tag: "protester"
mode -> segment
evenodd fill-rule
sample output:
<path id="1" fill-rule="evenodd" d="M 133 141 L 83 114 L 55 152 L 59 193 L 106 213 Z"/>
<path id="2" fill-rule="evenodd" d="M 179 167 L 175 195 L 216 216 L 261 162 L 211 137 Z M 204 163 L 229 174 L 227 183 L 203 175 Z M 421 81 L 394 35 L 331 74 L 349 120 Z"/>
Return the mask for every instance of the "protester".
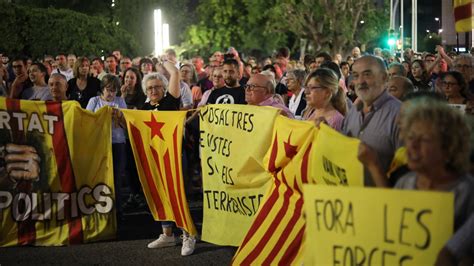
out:
<path id="1" fill-rule="evenodd" d="M 118 63 L 119 62 L 115 55 L 111 54 L 106 57 L 106 73 L 114 75 L 119 76 Z"/>
<path id="2" fill-rule="evenodd" d="M 143 87 L 146 92 L 148 97 L 151 100 L 142 108 L 146 110 L 178 110 L 180 105 L 179 96 L 180 98 L 179 76 L 179 72 L 172 62 L 166 61 L 162 65 L 170 75 L 169 85 L 167 80 L 161 73 L 152 73 L 145 76 L 143 80 Z M 176 245 L 176 239 L 172 230 L 173 226 L 173 222 L 162 222 L 162 227 L 163 233 L 158 236 L 160 237 L 146 246 L 149 248 L 162 248 Z M 186 256 L 191 255 L 194 251 L 196 241 L 195 237 L 191 236 L 183 230 L 183 243 L 181 251 L 181 256 Z"/>
<path id="3" fill-rule="evenodd" d="M 464 79 L 468 85 L 468 89 L 471 94 L 474 94 L 474 76 L 473 74 L 474 58 L 472 55 L 468 54 L 461 54 L 455 58 L 454 63 L 453 61 L 454 66 L 454 70 L 459 72 L 463 75 Z"/>
<path id="4" fill-rule="evenodd" d="M 333 70 L 326 68 L 320 68 L 315 71 L 310 73 L 306 79 L 305 88 L 305 94 L 307 103 L 307 107 L 303 115 L 304 120 L 314 121 L 318 125 L 323 121 L 333 128 L 339 131 L 342 129 L 342 125 L 345 113 L 346 113 L 346 102 L 344 93 L 340 87 L 337 75 Z"/>
<path id="5" fill-rule="evenodd" d="M 400 189 L 436 191 L 454 192 L 454 227 L 455 231 L 463 225 L 474 211 L 474 178 L 469 174 L 470 164 L 470 140 L 470 130 L 464 116 L 457 110 L 440 101 L 425 97 L 420 97 L 409 101 L 404 104 L 401 120 L 401 135 L 406 148 L 408 166 L 411 171 L 400 178 L 395 184 L 395 188 Z M 388 185 L 384 169 L 380 167 L 377 159 L 378 155 L 362 143 L 359 152 L 359 159 L 371 172 L 376 186 L 387 187 Z"/>
<path id="6" fill-rule="evenodd" d="M 432 82 L 431 84 L 429 73 L 428 73 L 424 62 L 420 59 L 417 59 L 412 62 L 411 69 L 411 71 L 412 77 L 410 78 L 414 86 L 416 91 L 421 90 L 431 90 L 432 88 Z"/>
<path id="7" fill-rule="evenodd" d="M 88 57 L 79 57 L 75 63 L 73 68 L 74 78 L 68 81 L 68 85 L 67 94 L 68 99 L 78 101 L 82 108 L 86 108 L 88 103 L 91 98 L 97 96 L 100 90 L 100 80 L 96 78 L 89 75 L 90 67 L 90 63 Z"/>
<path id="8" fill-rule="evenodd" d="M 142 109 L 143 105 L 144 105 L 146 100 L 146 96 L 143 92 L 142 87 L 142 77 L 140 71 L 133 67 L 125 70 L 125 74 L 122 81 L 122 85 L 120 89 L 120 96 L 125 100 L 128 109 Z"/>
<path id="9" fill-rule="evenodd" d="M 144 76 L 154 71 L 155 71 L 155 66 L 154 68 L 153 61 L 149 58 L 142 58 L 139 63 L 140 67 L 140 70 L 142 74 L 142 76 Z"/>
<path id="10" fill-rule="evenodd" d="M 275 86 L 267 76 L 260 74 L 256 74 L 251 77 L 245 87 L 245 100 L 249 105 L 266 106 L 271 106 L 277 108 L 281 110 L 281 114 L 290 118 L 294 118 L 294 116 L 288 108 L 284 104 L 281 98 L 276 98 L 279 96 L 275 96 Z"/>
<path id="11" fill-rule="evenodd" d="M 467 95 L 467 85 L 464 79 L 462 74 L 456 71 L 451 71 L 441 75 L 442 85 L 443 92 L 446 99 L 449 104 L 465 104 L 468 102 Z"/>
<path id="12" fill-rule="evenodd" d="M 123 79 L 125 70 L 132 67 L 133 66 L 132 61 L 129 57 L 125 56 L 124 55 L 120 61 L 120 72 L 119 76 L 122 80 Z"/>
<path id="13" fill-rule="evenodd" d="M 58 64 L 58 67 L 54 72 L 63 74 L 67 79 L 68 81 L 74 77 L 73 71 L 71 67 L 70 67 L 65 54 L 64 53 L 60 53 L 56 56 L 56 60 Z"/>
<path id="14" fill-rule="evenodd" d="M 287 82 L 288 88 L 292 95 L 289 101 L 289 109 L 292 113 L 297 119 L 301 119 L 303 111 L 306 107 L 306 100 L 303 85 L 304 85 L 304 81 L 306 74 L 304 70 L 295 69 L 288 72 L 287 75 Z"/>
<path id="15" fill-rule="evenodd" d="M 44 101 L 52 99 L 52 96 L 49 88 L 48 88 L 46 80 L 50 78 L 47 73 L 47 70 L 42 63 L 34 62 L 28 70 L 28 74 L 29 78 L 33 85 L 30 87 L 23 90 L 20 95 L 20 99 L 35 100 L 40 100 Z"/>
<path id="16" fill-rule="evenodd" d="M 77 59 L 76 55 L 72 54 L 69 54 L 67 57 L 67 61 L 70 68 L 73 69 L 74 67 L 74 65 Z"/>
<path id="17" fill-rule="evenodd" d="M 196 107 L 202 97 L 202 93 L 201 89 L 197 84 L 198 78 L 197 73 L 193 65 L 189 63 L 185 63 L 180 66 L 180 77 L 182 82 L 186 83 L 186 84 L 191 90 L 193 103 L 193 107 Z"/>
<path id="18" fill-rule="evenodd" d="M 27 71 L 26 64 L 26 57 L 18 56 L 20 57 L 13 58 L 11 66 L 12 66 L 14 77 L 13 82 L 10 84 L 7 83 L 10 92 L 9 97 L 15 99 L 19 99 L 24 89 L 32 87 L 33 85 L 29 78 Z"/>
<path id="19" fill-rule="evenodd" d="M 385 86 L 388 76 L 384 62 L 378 57 L 367 55 L 356 60 L 352 68 L 355 88 L 356 93 L 361 101 L 351 107 L 344 120 L 342 131 L 345 135 L 352 137 L 358 138 L 376 151 L 383 171 L 387 172 L 395 152 L 400 145 L 398 136 L 399 132 L 397 121 L 397 117 L 401 106 L 401 102 L 392 96 L 385 90 Z M 369 172 L 365 168 L 364 175 L 364 182 L 366 186 L 373 186 L 374 184 Z"/>
<path id="20" fill-rule="evenodd" d="M 223 67 L 214 67 L 212 72 L 211 73 L 211 78 L 213 85 L 213 87 L 205 92 L 204 93 L 201 100 L 198 105 L 198 107 L 200 107 L 206 105 L 208 101 L 209 96 L 213 90 L 218 89 L 225 87 L 225 83 L 224 78 L 222 73 L 223 71 Z"/>
<path id="21" fill-rule="evenodd" d="M 390 94 L 401 101 L 403 101 L 404 100 L 406 95 L 414 91 L 414 87 L 412 83 L 409 79 L 404 76 L 400 76 L 396 75 L 397 76 L 392 76 L 387 83 L 387 89 Z"/>
<path id="22" fill-rule="evenodd" d="M 388 66 L 388 75 L 389 79 L 390 79 L 395 76 L 407 77 L 407 73 L 405 67 L 404 68 L 403 64 L 396 62 L 392 63 Z"/>
<path id="23" fill-rule="evenodd" d="M 141 110 L 179 110 L 180 100 L 179 102 L 180 95 L 180 91 L 174 83 L 177 75 L 178 77 L 180 73 L 176 73 L 174 65 L 170 62 L 164 62 L 163 65 L 170 74 L 170 83 L 168 86 L 168 81 L 165 76 L 159 73 L 151 73 L 147 75 L 143 78 L 142 85 L 142 89 L 146 94 L 149 101 L 142 106 Z"/>
<path id="24" fill-rule="evenodd" d="M 122 175 L 125 171 L 127 162 L 126 155 L 126 140 L 124 127 L 126 127 L 125 122 L 123 119 L 123 114 L 118 110 L 127 108 L 126 104 L 123 98 L 116 96 L 117 93 L 120 89 L 120 82 L 119 78 L 110 74 L 106 74 L 101 81 L 100 95 L 90 99 L 86 109 L 90 111 L 95 112 L 99 109 L 105 106 L 113 107 L 112 128 L 112 148 L 113 166 L 115 195 L 115 203 L 119 227 L 123 219 L 123 215 L 121 207 L 121 193 Z"/>
<path id="25" fill-rule="evenodd" d="M 52 100 L 58 102 L 62 101 L 66 101 L 68 99 L 66 95 L 66 93 L 68 89 L 68 83 L 66 79 L 63 74 L 57 73 L 53 73 L 49 79 L 48 84 L 49 89 L 52 96 Z"/>
<path id="26" fill-rule="evenodd" d="M 224 61 L 222 70 L 225 83 L 225 87 L 221 88 L 222 89 L 212 91 L 210 95 L 209 94 L 208 104 L 246 104 L 245 97 L 245 91 L 243 87 L 239 83 L 239 66 L 238 62 L 234 59 L 229 59 Z"/>
<path id="27" fill-rule="evenodd" d="M 95 77 L 100 80 L 102 80 L 105 75 L 107 74 L 104 70 L 104 63 L 102 59 L 97 57 L 92 60 L 92 68 L 90 69 L 93 69 L 95 73 L 96 74 L 92 76 Z"/>

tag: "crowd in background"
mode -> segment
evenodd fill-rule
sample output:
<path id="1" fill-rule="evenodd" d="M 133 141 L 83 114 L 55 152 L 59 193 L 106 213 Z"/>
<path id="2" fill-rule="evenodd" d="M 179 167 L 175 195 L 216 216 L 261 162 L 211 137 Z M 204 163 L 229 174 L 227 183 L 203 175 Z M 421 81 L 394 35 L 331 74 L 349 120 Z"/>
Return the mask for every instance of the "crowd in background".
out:
<path id="1" fill-rule="evenodd" d="M 464 262 L 472 263 L 474 247 L 473 242 L 474 183 L 471 173 L 474 154 L 471 150 L 471 115 L 474 111 L 474 60 L 471 54 L 447 53 L 442 46 L 436 46 L 436 53 L 416 53 L 408 48 L 399 56 L 376 47 L 371 54 L 354 47 L 348 56 L 321 51 L 293 61 L 287 48 L 278 49 L 273 56 L 264 58 L 244 57 L 232 46 L 224 52 L 216 51 L 206 60 L 199 56 L 180 60 L 172 48 L 159 57 L 127 57 L 116 50 L 107 56 L 90 58 L 61 53 L 54 57 L 47 55 L 37 61 L 21 56 L 10 59 L 5 55 L 1 55 L 0 74 L 0 95 L 17 99 L 53 101 L 75 100 L 86 110 L 95 111 L 106 104 L 114 108 L 112 136 L 115 186 L 128 188 L 129 194 L 125 202 L 117 202 L 119 215 L 128 209 L 146 208 L 123 118 L 120 109 L 160 110 L 189 110 L 183 147 L 183 170 L 187 193 L 198 192 L 200 187 L 199 122 L 196 118 L 200 107 L 209 104 L 246 104 L 258 106 L 272 106 L 280 110 L 281 114 L 293 119 L 313 121 L 315 126 L 325 123 L 345 135 L 361 139 L 359 159 L 364 165 L 364 182 L 366 186 L 393 187 L 399 189 L 450 191 L 455 194 L 455 234 L 440 254 L 438 260 L 441 264 Z M 175 245 L 172 229 L 172 223 L 164 222 L 162 235 L 147 247 L 154 248 Z M 189 255 L 194 251 L 195 239 L 184 232 L 182 255 Z"/>

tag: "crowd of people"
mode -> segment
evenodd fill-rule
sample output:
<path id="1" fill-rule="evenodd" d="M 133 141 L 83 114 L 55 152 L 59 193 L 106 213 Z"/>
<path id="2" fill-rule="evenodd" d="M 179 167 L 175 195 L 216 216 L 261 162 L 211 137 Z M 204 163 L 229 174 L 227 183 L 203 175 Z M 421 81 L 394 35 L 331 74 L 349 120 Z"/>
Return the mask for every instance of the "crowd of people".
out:
<path id="1" fill-rule="evenodd" d="M 206 61 L 200 55 L 179 61 L 175 51 L 170 48 L 160 57 L 137 57 L 132 59 L 115 50 L 103 59 L 99 57 L 91 58 L 60 54 L 55 57 L 47 56 L 36 62 L 21 56 L 10 60 L 4 54 L 0 66 L 0 94 L 10 98 L 31 100 L 58 101 L 75 100 L 85 109 L 95 111 L 106 105 L 114 108 L 112 138 L 115 185 L 119 194 L 124 183 L 129 187 L 130 194 L 125 202 L 117 202 L 119 219 L 127 208 L 146 207 L 120 109 L 161 110 L 189 110 L 183 147 L 183 170 L 187 192 L 199 186 L 200 163 L 199 156 L 199 122 L 196 118 L 200 107 L 209 104 L 244 104 L 276 107 L 282 115 L 294 119 L 312 121 L 317 128 L 322 122 L 345 135 L 361 139 L 358 158 L 364 165 L 364 185 L 403 189 L 453 192 L 455 196 L 454 220 L 455 234 L 439 255 L 438 262 L 456 264 L 460 262 L 473 262 L 474 181 L 471 172 L 474 155 L 471 149 L 471 128 L 470 117 L 474 110 L 474 57 L 470 54 L 446 53 L 442 46 L 436 46 L 436 53 L 416 53 L 408 48 L 398 57 L 377 47 L 372 53 L 363 52 L 356 46 L 343 62 L 342 54 L 331 55 L 323 51 L 305 56 L 300 60 L 292 60 L 288 48 L 279 48 L 273 56 L 259 59 L 251 56 L 243 58 L 233 46 L 225 52 L 216 51 Z M 175 245 L 171 222 L 162 222 L 163 232 L 158 239 L 149 244 L 149 249 Z M 193 254 L 196 239 L 184 232 L 182 256 Z"/>

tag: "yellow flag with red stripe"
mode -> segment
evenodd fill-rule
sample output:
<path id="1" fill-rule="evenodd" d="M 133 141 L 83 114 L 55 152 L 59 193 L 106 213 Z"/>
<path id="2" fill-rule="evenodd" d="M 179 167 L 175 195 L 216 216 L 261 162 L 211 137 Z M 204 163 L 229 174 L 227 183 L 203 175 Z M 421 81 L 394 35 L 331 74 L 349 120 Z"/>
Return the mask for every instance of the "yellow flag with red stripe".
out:
<path id="1" fill-rule="evenodd" d="M 83 110 L 77 102 L 71 101 L 62 103 L 56 102 L 26 101 L 0 98 L 0 246 L 27 245 L 39 245 L 43 246 L 75 244 L 114 238 L 116 227 L 111 147 L 111 108 L 104 108 L 95 113 Z"/>
<path id="2" fill-rule="evenodd" d="M 309 172 L 309 164 L 311 153 L 314 148 L 312 143 L 313 137 L 318 133 L 313 123 L 289 119 L 280 115 L 275 121 L 271 147 L 265 157 L 265 163 L 267 170 L 273 174 L 273 183 L 270 191 L 263 200 L 262 206 L 257 213 L 251 226 L 232 261 L 232 265 L 268 265 L 272 264 L 285 265 L 296 265 L 301 264 L 303 257 L 304 236 L 305 222 L 302 216 L 303 204 L 302 185 L 310 181 Z"/>
<path id="3" fill-rule="evenodd" d="M 473 1 L 471 0 L 454 0 L 453 3 L 454 14 L 455 22 L 455 28 L 456 32 L 471 32 L 474 27 L 474 18 L 472 10 L 473 8 Z"/>
<path id="4" fill-rule="evenodd" d="M 182 144 L 184 121 L 187 112 L 177 111 L 161 111 L 155 112 L 151 111 L 123 110 L 128 127 L 128 131 L 140 180 L 148 205 L 155 220 L 164 221 L 174 221 L 178 227 L 182 228 L 191 235 L 197 235 L 197 231 L 192 219 L 184 190 L 182 166 Z"/>

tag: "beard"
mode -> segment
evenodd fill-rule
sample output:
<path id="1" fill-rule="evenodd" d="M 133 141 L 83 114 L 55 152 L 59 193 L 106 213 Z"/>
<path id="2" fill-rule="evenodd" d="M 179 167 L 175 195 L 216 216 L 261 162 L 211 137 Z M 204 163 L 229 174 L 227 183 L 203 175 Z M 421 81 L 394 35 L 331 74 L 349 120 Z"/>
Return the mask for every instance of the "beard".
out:
<path id="1" fill-rule="evenodd" d="M 225 84 L 230 87 L 234 87 L 237 83 L 237 79 L 232 78 L 229 78 L 225 79 Z"/>

